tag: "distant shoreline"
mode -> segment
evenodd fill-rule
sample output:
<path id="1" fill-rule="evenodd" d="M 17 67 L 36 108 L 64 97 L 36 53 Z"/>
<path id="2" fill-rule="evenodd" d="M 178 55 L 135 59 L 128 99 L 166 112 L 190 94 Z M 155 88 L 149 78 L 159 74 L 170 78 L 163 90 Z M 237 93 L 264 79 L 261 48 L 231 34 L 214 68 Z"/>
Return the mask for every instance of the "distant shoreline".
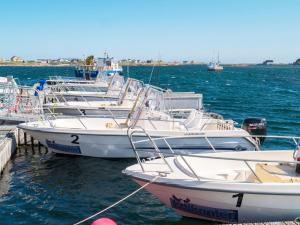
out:
<path id="1" fill-rule="evenodd" d="M 56 65 L 50 64 L 25 64 L 27 63 L 21 64 L 16 64 L 4 63 L 0 63 L 0 67 L 75 67 L 75 65 L 67 64 L 60 64 Z"/>
<path id="2" fill-rule="evenodd" d="M 74 64 L 42 64 L 14 63 L 0 63 L 0 67 L 76 67 L 76 65 Z M 194 66 L 192 65 L 199 66 L 204 66 L 208 64 L 199 63 L 189 64 L 166 64 L 168 63 L 160 64 L 153 63 L 151 64 L 132 64 L 126 65 L 128 64 L 122 64 L 121 66 L 125 67 L 127 66 L 131 67 L 144 66 L 153 66 L 157 67 L 161 66 L 163 67 L 176 66 Z M 266 65 L 258 64 L 254 64 L 248 63 L 250 64 L 244 63 L 246 64 L 240 63 L 242 64 L 220 64 L 226 67 L 240 67 L 259 66 L 265 66 L 269 67 L 276 66 L 289 66 L 287 65 L 296 66 L 293 64 L 283 64 L 285 63 L 279 64 Z"/>

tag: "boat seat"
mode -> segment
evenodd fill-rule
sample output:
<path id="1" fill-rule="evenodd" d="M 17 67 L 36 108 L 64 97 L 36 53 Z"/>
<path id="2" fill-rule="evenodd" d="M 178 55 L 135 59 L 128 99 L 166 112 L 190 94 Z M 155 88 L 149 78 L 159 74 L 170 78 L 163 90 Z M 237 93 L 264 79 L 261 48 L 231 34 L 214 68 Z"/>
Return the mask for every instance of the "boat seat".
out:
<path id="1" fill-rule="evenodd" d="M 183 123 L 187 128 L 188 126 L 194 119 L 196 115 L 196 110 L 192 109 L 194 110 L 191 110 L 187 118 L 186 119 Z"/>
<path id="2" fill-rule="evenodd" d="M 202 121 L 202 118 L 203 114 L 198 112 L 197 110 L 193 109 L 190 113 L 186 120 L 183 123 L 183 124 L 187 129 L 191 129 L 195 128 L 196 129 L 200 127 L 199 125 Z"/>
<path id="3" fill-rule="evenodd" d="M 300 181 L 300 176 L 297 176 L 294 170 L 296 169 L 292 166 L 288 165 L 273 165 L 263 164 L 257 163 L 255 169 L 256 178 L 254 175 L 251 176 L 255 182 L 260 181 L 263 183 L 299 183 Z M 258 176 L 259 180 L 257 178 Z"/>
<path id="4" fill-rule="evenodd" d="M 235 170 L 222 170 L 214 172 L 202 171 L 197 171 L 197 168 L 191 164 L 189 165 L 192 166 L 192 167 L 198 178 L 205 180 L 220 180 L 227 181 L 236 180 L 240 175 L 241 171 Z M 178 156 L 174 158 L 174 163 L 177 168 L 184 174 L 187 176 L 194 178 L 196 178 L 195 174 L 193 173 L 182 158 Z M 186 156 L 185 159 L 187 161 L 189 160 Z"/>

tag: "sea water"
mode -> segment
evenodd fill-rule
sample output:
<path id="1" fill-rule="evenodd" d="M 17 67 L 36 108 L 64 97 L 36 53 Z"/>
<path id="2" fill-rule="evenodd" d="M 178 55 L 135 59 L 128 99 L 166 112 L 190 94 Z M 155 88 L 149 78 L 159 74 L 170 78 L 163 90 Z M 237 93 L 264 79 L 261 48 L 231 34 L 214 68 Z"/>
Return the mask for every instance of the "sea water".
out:
<path id="1" fill-rule="evenodd" d="M 92 214 L 105 208 L 139 187 L 120 171 L 137 161 L 133 160 L 110 160 L 95 158 L 57 155 L 46 153 L 43 149 L 40 154 L 37 150 L 33 153 L 30 148 L 21 148 L 9 163 L 0 178 L 0 224 L 72 224 Z M 265 66 L 225 67 L 223 72 L 208 72 L 205 66 L 198 66 L 183 66 L 155 67 L 152 74 L 152 67 L 136 67 L 124 68 L 125 76 L 133 77 L 163 88 L 169 88 L 175 91 L 191 91 L 203 93 L 205 110 L 221 114 L 227 119 L 232 119 L 241 125 L 244 118 L 251 117 L 263 117 L 267 119 L 268 125 L 268 133 L 275 135 L 289 135 L 300 136 L 300 66 Z M 179 224 L 187 225 L 200 224 L 215 224 L 210 222 L 200 221 L 181 217 L 172 210 L 165 207 L 154 197 L 146 191 L 142 191 L 96 218 L 107 217 L 113 218 L 118 224 Z M 56 75 L 65 76 L 73 76 L 74 68 L 70 67 L 0 67 L 0 76 L 13 76 L 18 78 L 18 82 L 24 85 L 31 85 L 43 78 Z M 92 220 L 84 224 L 90 224 Z"/>

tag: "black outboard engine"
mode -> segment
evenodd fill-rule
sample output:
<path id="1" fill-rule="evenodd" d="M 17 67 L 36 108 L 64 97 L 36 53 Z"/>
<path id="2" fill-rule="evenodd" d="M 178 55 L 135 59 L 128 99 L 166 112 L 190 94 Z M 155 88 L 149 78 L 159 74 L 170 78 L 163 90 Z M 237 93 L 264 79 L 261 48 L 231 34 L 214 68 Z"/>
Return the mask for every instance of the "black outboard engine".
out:
<path id="1" fill-rule="evenodd" d="M 249 134 L 254 135 L 259 135 L 266 136 L 267 132 L 267 122 L 265 118 L 247 118 L 243 121 L 242 128 L 242 129 L 246 130 Z M 264 143 L 265 137 L 259 137 L 260 144 Z"/>

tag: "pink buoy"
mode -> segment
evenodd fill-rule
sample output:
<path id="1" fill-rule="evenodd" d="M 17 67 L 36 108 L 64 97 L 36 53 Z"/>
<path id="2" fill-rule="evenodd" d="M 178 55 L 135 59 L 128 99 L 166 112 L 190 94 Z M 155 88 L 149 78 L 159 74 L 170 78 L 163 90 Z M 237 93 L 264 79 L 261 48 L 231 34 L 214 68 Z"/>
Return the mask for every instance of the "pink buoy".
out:
<path id="1" fill-rule="evenodd" d="M 117 225 L 117 223 L 111 219 L 109 218 L 100 218 L 102 219 L 98 219 L 91 224 L 92 225 Z"/>

